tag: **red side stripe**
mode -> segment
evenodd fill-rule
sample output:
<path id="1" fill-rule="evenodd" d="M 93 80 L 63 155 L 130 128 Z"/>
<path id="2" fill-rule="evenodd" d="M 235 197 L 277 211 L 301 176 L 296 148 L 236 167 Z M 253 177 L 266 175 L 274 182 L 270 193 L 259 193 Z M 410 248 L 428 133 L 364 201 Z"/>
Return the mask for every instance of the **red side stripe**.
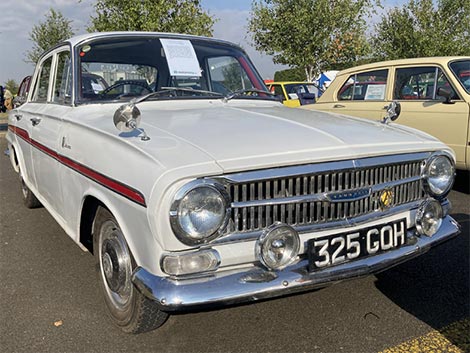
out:
<path id="1" fill-rule="evenodd" d="M 30 138 L 29 133 L 25 130 L 15 126 L 9 125 L 9 130 L 36 148 L 52 158 L 56 159 L 57 161 L 81 174 L 103 186 L 113 191 L 142 206 L 146 207 L 145 198 L 142 193 L 137 190 L 118 181 L 112 179 L 92 169 L 64 156 L 59 154 L 53 150 Z"/>

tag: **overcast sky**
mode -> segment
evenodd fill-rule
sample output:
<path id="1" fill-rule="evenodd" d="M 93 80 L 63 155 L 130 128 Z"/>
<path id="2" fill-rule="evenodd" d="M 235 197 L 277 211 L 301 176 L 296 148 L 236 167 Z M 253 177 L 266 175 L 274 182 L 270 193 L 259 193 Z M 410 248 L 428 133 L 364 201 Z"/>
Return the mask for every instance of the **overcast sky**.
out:
<path id="1" fill-rule="evenodd" d="M 43 0 L 1 0 L 2 19 L 0 29 L 0 84 L 4 84 L 9 79 L 13 79 L 19 83 L 23 77 L 31 74 L 34 69 L 32 65 L 24 62 L 26 52 L 32 48 L 32 43 L 28 38 L 33 26 L 38 23 L 43 21 L 50 7 L 61 12 L 67 18 L 73 20 L 72 26 L 76 34 L 86 33 L 85 29 L 93 12 L 94 0 Z M 264 79 L 273 78 L 274 72 L 285 67 L 273 63 L 271 57 L 258 53 L 250 44 L 250 39 L 247 33 L 247 22 L 251 6 L 252 0 L 202 0 L 202 6 L 214 17 L 218 19 L 214 26 L 214 37 L 230 41 L 241 45 L 248 53 Z M 405 0 L 387 0 L 382 2 L 389 6 L 397 5 Z"/>

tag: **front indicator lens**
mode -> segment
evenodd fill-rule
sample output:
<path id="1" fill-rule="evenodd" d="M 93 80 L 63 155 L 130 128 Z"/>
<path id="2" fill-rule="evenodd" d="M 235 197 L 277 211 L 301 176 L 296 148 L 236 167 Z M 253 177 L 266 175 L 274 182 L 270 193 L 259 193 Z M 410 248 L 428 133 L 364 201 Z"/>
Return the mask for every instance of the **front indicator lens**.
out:
<path id="1" fill-rule="evenodd" d="M 162 264 L 162 268 L 165 273 L 176 276 L 207 272 L 216 270 L 220 263 L 220 258 L 217 252 L 212 249 L 191 253 L 176 255 L 167 255 L 163 257 Z"/>
<path id="2" fill-rule="evenodd" d="M 438 231 L 442 223 L 443 214 L 443 210 L 441 205 L 438 201 L 434 200 L 426 200 L 420 207 L 417 212 L 416 217 L 416 227 L 419 234 L 424 235 L 431 237 Z"/>

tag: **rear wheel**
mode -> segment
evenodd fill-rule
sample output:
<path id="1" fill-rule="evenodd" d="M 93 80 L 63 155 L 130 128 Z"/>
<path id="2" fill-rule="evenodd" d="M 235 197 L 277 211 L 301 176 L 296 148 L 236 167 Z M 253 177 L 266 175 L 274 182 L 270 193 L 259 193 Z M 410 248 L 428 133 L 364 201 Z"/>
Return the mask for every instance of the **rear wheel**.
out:
<path id="1" fill-rule="evenodd" d="M 111 213 L 106 208 L 99 206 L 94 221 L 93 231 L 94 241 L 94 255 L 96 260 L 100 282 L 104 296 L 104 300 L 110 315 L 114 322 L 126 332 L 131 333 L 139 333 L 156 329 L 166 321 L 168 314 L 158 309 L 156 303 L 143 296 L 133 285 L 131 279 L 133 269 L 135 265 L 133 259 L 119 225 Z"/>
<path id="2" fill-rule="evenodd" d="M 23 202 L 26 207 L 29 208 L 37 208 L 41 206 L 42 206 L 40 202 L 26 184 L 20 172 L 20 180 L 22 195 Z"/>

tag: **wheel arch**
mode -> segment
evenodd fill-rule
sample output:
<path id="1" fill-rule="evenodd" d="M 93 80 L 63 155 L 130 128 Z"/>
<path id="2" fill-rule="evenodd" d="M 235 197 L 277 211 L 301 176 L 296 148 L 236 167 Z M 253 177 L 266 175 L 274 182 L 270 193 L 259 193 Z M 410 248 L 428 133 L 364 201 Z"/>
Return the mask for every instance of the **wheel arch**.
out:
<path id="1" fill-rule="evenodd" d="M 19 160 L 17 155 L 16 148 L 13 143 L 10 143 L 8 149 L 9 147 L 10 155 L 10 161 L 13 168 L 16 173 L 19 173 L 20 169 L 20 167 Z"/>
<path id="2" fill-rule="evenodd" d="M 92 233 L 94 219 L 97 211 L 98 207 L 101 206 L 109 210 L 109 208 L 102 202 L 97 198 L 91 195 L 86 195 L 83 201 L 80 218 L 79 229 L 79 241 L 89 252 L 93 254 L 93 231 Z"/>
<path id="3" fill-rule="evenodd" d="M 113 216 L 120 227 L 130 251 L 137 265 L 142 266 L 155 273 L 160 271 L 159 262 L 155 260 L 162 251 L 162 250 L 151 234 L 149 227 L 146 211 L 139 210 L 140 206 L 135 207 L 131 204 L 126 205 L 125 201 L 118 199 L 114 199 L 108 195 L 95 191 L 90 190 L 83 197 L 78 226 L 79 236 L 79 243 L 91 253 L 94 254 L 93 243 L 93 229 L 96 212 L 100 206 L 108 210 Z"/>

